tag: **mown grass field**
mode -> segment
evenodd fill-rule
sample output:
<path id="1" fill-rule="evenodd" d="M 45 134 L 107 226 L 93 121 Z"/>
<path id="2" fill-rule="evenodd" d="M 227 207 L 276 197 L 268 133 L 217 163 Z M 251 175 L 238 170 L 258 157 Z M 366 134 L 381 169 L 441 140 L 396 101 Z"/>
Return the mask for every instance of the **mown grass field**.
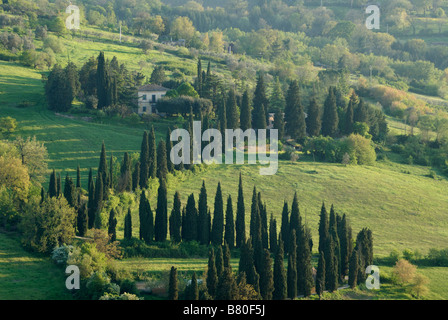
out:
<path id="1" fill-rule="evenodd" d="M 58 267 L 47 257 L 40 257 L 26 251 L 22 248 L 18 239 L 4 234 L 0 232 L 0 300 L 65 300 L 73 298 L 65 286 L 65 278 L 64 269 Z"/>

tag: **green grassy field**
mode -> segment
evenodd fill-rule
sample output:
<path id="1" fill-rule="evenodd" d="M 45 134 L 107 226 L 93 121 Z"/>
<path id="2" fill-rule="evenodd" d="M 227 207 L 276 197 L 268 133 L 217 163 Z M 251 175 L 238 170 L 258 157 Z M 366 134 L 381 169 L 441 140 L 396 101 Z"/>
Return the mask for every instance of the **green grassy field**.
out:
<path id="1" fill-rule="evenodd" d="M 67 290 L 65 286 L 65 278 L 64 269 L 58 267 L 47 257 L 43 258 L 32 254 L 22 249 L 21 245 L 17 239 L 0 233 L 0 300 L 64 300 L 73 298 Z"/>

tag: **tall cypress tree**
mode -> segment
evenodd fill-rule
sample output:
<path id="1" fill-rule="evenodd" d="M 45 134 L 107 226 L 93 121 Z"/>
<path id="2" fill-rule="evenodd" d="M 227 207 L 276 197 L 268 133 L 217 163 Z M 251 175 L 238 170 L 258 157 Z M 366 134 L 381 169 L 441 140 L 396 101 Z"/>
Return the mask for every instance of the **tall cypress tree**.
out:
<path id="1" fill-rule="evenodd" d="M 329 232 L 334 244 L 334 254 L 338 263 L 338 273 L 340 273 L 341 257 L 341 253 L 339 236 L 338 235 L 337 216 L 335 212 L 334 206 L 332 204 L 330 212 L 329 227 Z"/>
<path id="2" fill-rule="evenodd" d="M 132 239 L 132 220 L 131 209 L 129 208 L 127 213 L 125 217 L 124 228 L 124 239 L 128 240 Z"/>
<path id="3" fill-rule="evenodd" d="M 308 109 L 308 116 L 306 120 L 307 130 L 308 135 L 313 137 L 314 136 L 319 136 L 321 130 L 322 122 L 320 109 L 318 105 L 315 97 L 311 98 L 310 103 Z"/>
<path id="4" fill-rule="evenodd" d="M 232 199 L 230 195 L 229 195 L 227 200 L 227 204 L 225 222 L 225 229 L 224 240 L 227 244 L 231 250 L 234 248 L 235 238 L 235 226 L 234 221 L 233 210 Z"/>
<path id="5" fill-rule="evenodd" d="M 75 187 L 72 180 L 67 173 L 65 180 L 64 191 L 64 196 L 70 206 L 73 207 L 75 206 Z"/>
<path id="6" fill-rule="evenodd" d="M 89 176 L 88 197 L 88 201 L 87 205 L 88 211 L 88 227 L 89 229 L 93 228 L 94 224 L 95 216 L 95 185 L 93 181 L 92 173 L 92 169 L 90 168 Z"/>
<path id="7" fill-rule="evenodd" d="M 162 179 L 159 186 L 158 191 L 157 205 L 154 230 L 155 232 L 155 242 L 162 242 L 166 241 L 167 237 L 168 228 L 167 197 L 167 193 L 166 180 Z"/>
<path id="8" fill-rule="evenodd" d="M 353 133 L 354 117 L 354 113 L 355 101 L 354 101 L 351 96 L 345 115 L 345 124 L 344 129 L 345 129 L 344 133 L 347 135 L 351 135 L 349 134 Z"/>
<path id="9" fill-rule="evenodd" d="M 284 114 L 282 110 L 278 109 L 275 112 L 274 121 L 273 125 L 275 130 L 276 128 L 278 131 L 278 138 L 280 141 L 283 140 L 285 133 L 285 123 Z"/>
<path id="10" fill-rule="evenodd" d="M 313 271 L 312 269 L 311 260 L 312 256 L 309 244 L 310 243 L 309 238 L 310 232 L 305 230 L 300 233 L 300 237 L 298 245 L 298 257 L 297 255 L 298 263 L 297 262 L 298 270 L 298 293 L 303 295 L 307 297 L 311 295 L 311 291 L 314 285 Z"/>
<path id="11" fill-rule="evenodd" d="M 156 178 L 157 176 L 157 148 L 154 127 L 152 127 L 152 128 L 149 135 L 149 169 L 148 176 L 152 178 Z M 166 152 L 166 148 L 165 146 L 165 150 Z"/>
<path id="12" fill-rule="evenodd" d="M 328 96 L 324 104 L 324 111 L 322 121 L 322 136 L 328 136 L 333 137 L 336 135 L 338 128 L 339 120 L 336 101 L 335 92 L 333 87 L 330 87 Z"/>
<path id="13" fill-rule="evenodd" d="M 274 283 L 272 265 L 272 261 L 269 250 L 265 249 L 264 250 L 263 265 L 262 270 L 260 273 L 260 293 L 263 299 L 266 300 L 272 300 L 272 296 L 274 289 Z"/>
<path id="14" fill-rule="evenodd" d="M 226 100 L 224 96 L 223 96 L 221 97 L 220 97 L 217 105 L 218 127 L 218 129 L 222 132 L 220 133 L 224 133 L 227 128 L 227 117 L 226 104 Z"/>
<path id="15" fill-rule="evenodd" d="M 211 232 L 211 241 L 213 245 L 218 246 L 222 246 L 224 227 L 224 220 L 223 201 L 222 192 L 220 182 L 218 185 L 215 197 L 214 208 L 214 213 L 213 224 Z"/>
<path id="16" fill-rule="evenodd" d="M 358 277 L 359 270 L 359 266 L 358 261 L 359 259 L 357 250 L 353 250 L 352 254 L 350 258 L 349 268 L 348 283 L 351 289 L 355 288 L 358 282 L 357 275 Z"/>
<path id="17" fill-rule="evenodd" d="M 204 245 L 208 245 L 210 242 L 210 230 L 208 224 L 209 217 L 208 216 L 207 193 L 205 183 L 205 181 L 203 181 L 199 197 L 198 204 L 198 232 L 199 242 Z"/>
<path id="18" fill-rule="evenodd" d="M 226 268 L 230 268 L 231 270 L 231 255 L 229 247 L 226 241 L 225 243 L 224 241 L 224 245 L 222 246 L 223 256 L 223 266 L 226 270 Z"/>
<path id="19" fill-rule="evenodd" d="M 246 239 L 245 213 L 244 195 L 243 192 L 242 177 L 240 172 L 238 193 L 237 206 L 236 219 L 235 223 L 236 231 L 236 247 L 239 247 L 238 248 L 245 243 Z"/>
<path id="20" fill-rule="evenodd" d="M 50 198 L 57 197 L 57 178 L 54 168 L 50 176 L 49 189 L 48 193 Z"/>
<path id="21" fill-rule="evenodd" d="M 250 230 L 250 236 L 252 240 L 252 244 L 254 251 L 254 261 L 257 272 L 259 274 L 262 267 L 263 250 L 262 237 L 262 229 L 260 213 L 260 207 L 258 202 L 258 198 L 256 188 L 254 187 L 252 199 L 251 211 Z"/>
<path id="22" fill-rule="evenodd" d="M 178 286 L 177 273 L 177 269 L 173 266 L 170 271 L 169 285 L 168 294 L 168 300 L 178 300 Z"/>
<path id="23" fill-rule="evenodd" d="M 201 59 L 198 59 L 197 68 L 196 88 L 196 90 L 201 98 L 203 95 L 203 89 L 202 72 L 202 64 Z"/>
<path id="24" fill-rule="evenodd" d="M 100 52 L 100 53 L 97 59 L 98 60 L 96 78 L 97 95 L 98 99 L 98 104 L 97 108 L 101 110 L 102 109 L 107 106 L 107 97 L 106 76 L 106 64 L 104 54 L 104 52 Z"/>
<path id="25" fill-rule="evenodd" d="M 282 212 L 281 228 L 280 231 L 281 237 L 284 243 L 284 250 L 287 254 L 289 251 L 288 247 L 289 243 L 289 236 L 290 232 L 289 219 L 289 213 L 288 204 L 285 200 Z"/>
<path id="26" fill-rule="evenodd" d="M 320 252 L 316 276 L 316 282 L 315 286 L 316 290 L 316 294 L 318 294 L 319 298 L 321 297 L 325 289 L 325 278 L 326 270 L 324 254 L 323 252 Z"/>
<path id="27" fill-rule="evenodd" d="M 233 88 L 229 90 L 228 95 L 226 106 L 226 111 L 227 129 L 237 129 L 239 126 L 239 121 L 238 108 L 236 99 L 236 95 L 234 90 Z"/>
<path id="28" fill-rule="evenodd" d="M 243 273 L 246 275 L 247 283 L 253 286 L 256 291 L 259 292 L 259 276 L 255 268 L 254 259 L 254 251 L 252 247 L 252 243 L 251 239 L 246 240 L 248 241 L 241 243 L 241 251 L 239 265 L 239 274 Z"/>
<path id="29" fill-rule="evenodd" d="M 284 267 L 284 255 L 283 242 L 280 237 L 279 243 L 277 247 L 277 251 L 275 255 L 274 268 L 274 283 L 273 300 L 284 300 L 287 296 L 287 292 L 286 271 Z"/>
<path id="30" fill-rule="evenodd" d="M 338 278 L 339 280 L 338 269 L 337 258 L 334 252 L 335 247 L 334 246 L 334 242 L 332 236 L 330 235 L 326 245 L 325 259 L 326 263 L 326 277 L 325 275 L 326 283 L 326 287 L 330 292 L 334 292 L 338 287 Z"/>
<path id="31" fill-rule="evenodd" d="M 80 167 L 78 164 L 77 169 L 77 173 L 76 188 L 81 188 L 81 180 Z"/>
<path id="32" fill-rule="evenodd" d="M 123 161 L 121 166 L 120 173 L 121 189 L 127 191 L 131 191 L 132 189 L 132 174 L 131 161 L 128 152 L 124 153 Z"/>
<path id="33" fill-rule="evenodd" d="M 258 77 L 257 83 L 255 91 L 253 100 L 252 123 L 252 127 L 255 129 L 266 129 L 266 124 L 268 104 L 268 100 L 266 94 L 266 89 L 263 75 L 260 73 Z"/>
<path id="34" fill-rule="evenodd" d="M 117 221 L 116 212 L 114 208 L 112 208 L 111 212 L 110 210 L 108 229 L 108 233 L 110 237 L 110 241 L 112 242 L 116 241 L 117 235 L 116 236 L 116 231 Z"/>
<path id="35" fill-rule="evenodd" d="M 349 263 L 351 252 L 349 252 L 349 248 L 348 227 L 348 223 L 346 215 L 344 214 L 343 216 L 340 224 L 338 224 L 338 235 L 340 242 L 340 256 L 341 254 L 340 263 L 341 261 L 340 269 L 341 277 L 344 278 L 347 274 L 348 276 Z"/>
<path id="36" fill-rule="evenodd" d="M 323 203 L 321 209 L 319 227 L 319 246 L 318 248 L 319 252 L 325 251 L 325 248 L 326 242 L 329 236 L 329 228 L 328 215 L 325 207 L 325 203 Z"/>
<path id="37" fill-rule="evenodd" d="M 174 196 L 173 207 L 172 211 L 171 212 L 169 223 L 170 233 L 170 238 L 173 242 L 178 243 L 182 241 L 181 234 L 182 223 L 181 204 L 180 196 L 179 192 L 176 192 Z"/>
<path id="38" fill-rule="evenodd" d="M 108 171 L 106 151 L 104 142 L 103 140 L 102 147 L 100 156 L 100 160 L 97 173 L 101 174 L 103 187 L 103 198 L 106 194 L 106 192 L 109 185 L 109 180 L 108 176 L 109 172 Z"/>
<path id="39" fill-rule="evenodd" d="M 276 219 L 274 219 L 273 215 L 271 212 L 269 231 L 269 247 L 272 253 L 276 253 L 277 251 L 277 224 Z"/>
<path id="40" fill-rule="evenodd" d="M 297 239 L 301 239 L 302 227 L 302 219 L 300 215 L 297 192 L 295 192 L 295 193 L 292 204 L 290 220 L 289 227 L 290 227 L 289 234 L 291 234 L 292 230 L 295 230 Z"/>
<path id="41" fill-rule="evenodd" d="M 191 283 L 187 288 L 189 292 L 189 294 L 187 300 L 199 300 L 199 292 L 197 279 L 196 272 L 193 272 Z"/>
<path id="42" fill-rule="evenodd" d="M 87 205 L 85 202 L 84 204 L 80 204 L 77 214 L 77 226 L 78 234 L 80 237 L 84 237 L 86 235 L 88 227 L 88 212 Z"/>
<path id="43" fill-rule="evenodd" d="M 103 188 L 103 181 L 102 174 L 98 173 L 96 181 L 95 189 L 94 204 L 94 226 L 97 230 L 102 228 L 102 218 L 101 213 L 103 205 L 103 197 L 104 193 Z"/>
<path id="44" fill-rule="evenodd" d="M 145 131 L 143 136 L 142 145 L 141 143 L 140 162 L 140 184 L 139 184 L 141 189 L 147 188 L 148 187 L 147 182 L 148 184 L 149 172 L 150 163 L 149 152 L 149 135 L 147 131 Z"/>
<path id="45" fill-rule="evenodd" d="M 238 298 L 238 289 L 237 285 L 236 280 L 230 268 L 225 268 L 222 275 L 219 279 L 219 282 L 216 295 L 216 300 L 237 300 Z"/>
<path id="46" fill-rule="evenodd" d="M 361 98 L 357 106 L 354 111 L 354 122 L 362 122 L 366 123 L 368 122 L 368 118 L 369 116 L 367 106 Z"/>
<path id="47" fill-rule="evenodd" d="M 244 131 L 252 127 L 252 117 L 250 101 L 249 94 L 247 90 L 243 94 L 241 106 L 240 121 L 240 128 Z"/>
<path id="48" fill-rule="evenodd" d="M 110 157 L 110 161 L 108 179 L 108 188 L 114 189 L 115 185 L 114 175 L 113 170 L 114 172 L 114 159 L 112 155 Z"/>
<path id="49" fill-rule="evenodd" d="M 61 175 L 59 172 L 57 175 L 57 180 L 56 178 L 57 183 L 56 184 L 57 188 L 56 197 L 58 197 L 62 194 L 61 192 L 62 184 L 61 179 Z"/>
<path id="50" fill-rule="evenodd" d="M 304 109 L 300 97 L 300 92 L 299 85 L 297 81 L 293 81 L 290 86 L 287 94 L 285 112 L 285 117 L 286 121 L 285 130 L 286 134 L 292 138 L 297 140 L 302 139 L 306 137 L 306 125 Z"/>
<path id="51" fill-rule="evenodd" d="M 287 272 L 287 288 L 288 298 L 293 299 L 297 297 L 297 250 L 296 233 L 294 228 L 289 237 L 290 244 L 289 245 L 288 267 Z"/>
<path id="52" fill-rule="evenodd" d="M 217 248 L 215 259 L 215 263 L 217 272 L 218 278 L 221 278 L 222 275 L 224 270 L 224 257 L 222 247 L 220 244 Z"/>
<path id="53" fill-rule="evenodd" d="M 166 157 L 167 153 L 166 148 L 166 144 L 164 140 L 163 139 L 159 141 L 159 142 L 157 150 L 157 177 L 161 180 L 166 180 L 166 178 L 168 171 L 167 159 Z"/>
<path id="54" fill-rule="evenodd" d="M 184 239 L 187 241 L 196 241 L 198 238 L 197 229 L 198 231 L 198 214 L 195 202 L 194 195 L 195 194 L 191 194 L 188 199 L 187 201 L 185 219 L 185 225 L 183 222 L 182 226 L 182 230 L 184 233 Z"/>
<path id="55" fill-rule="evenodd" d="M 218 276 L 215 262 L 215 258 L 214 249 L 210 247 L 209 252 L 209 256 L 207 272 L 206 284 L 208 292 L 212 298 L 214 298 L 216 294 L 216 290 L 218 285 Z"/>
<path id="56" fill-rule="evenodd" d="M 269 247 L 269 237 L 268 230 L 267 213 L 266 204 L 262 204 L 261 194 L 259 191 L 258 196 L 258 203 L 260 208 L 259 209 L 261 222 L 262 238 L 262 242 L 263 248 L 268 249 Z"/>

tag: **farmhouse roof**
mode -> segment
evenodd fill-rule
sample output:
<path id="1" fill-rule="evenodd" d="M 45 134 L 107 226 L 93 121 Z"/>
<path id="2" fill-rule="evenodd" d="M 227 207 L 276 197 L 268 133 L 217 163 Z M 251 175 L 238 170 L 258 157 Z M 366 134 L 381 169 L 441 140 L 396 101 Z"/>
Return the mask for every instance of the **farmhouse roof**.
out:
<path id="1" fill-rule="evenodd" d="M 169 91 L 170 89 L 164 87 L 159 85 L 153 84 L 148 84 L 138 87 L 138 91 L 152 91 L 156 92 L 157 91 Z"/>

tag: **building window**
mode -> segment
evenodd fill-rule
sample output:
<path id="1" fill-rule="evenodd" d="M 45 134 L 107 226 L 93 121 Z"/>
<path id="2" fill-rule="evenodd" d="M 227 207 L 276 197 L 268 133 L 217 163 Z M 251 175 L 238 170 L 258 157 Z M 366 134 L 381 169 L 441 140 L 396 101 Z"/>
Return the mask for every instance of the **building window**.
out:
<path id="1" fill-rule="evenodd" d="M 147 107 L 143 107 L 143 112 L 146 112 L 147 111 Z"/>
<path id="2" fill-rule="evenodd" d="M 145 102 L 147 99 L 147 95 L 143 95 L 143 98 L 142 98 Z"/>
<path id="3" fill-rule="evenodd" d="M 156 95 L 152 95 L 152 103 L 156 103 Z"/>

